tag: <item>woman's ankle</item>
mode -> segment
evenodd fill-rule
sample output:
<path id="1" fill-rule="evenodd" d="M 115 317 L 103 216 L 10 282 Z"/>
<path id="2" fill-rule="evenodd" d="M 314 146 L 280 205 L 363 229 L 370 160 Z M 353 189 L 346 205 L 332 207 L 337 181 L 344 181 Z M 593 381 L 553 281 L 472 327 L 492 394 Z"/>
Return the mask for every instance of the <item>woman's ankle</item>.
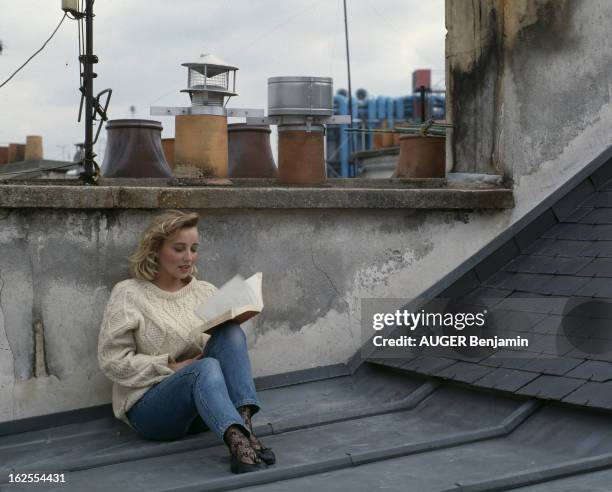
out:
<path id="1" fill-rule="evenodd" d="M 231 455 L 238 459 L 241 463 L 254 464 L 261 462 L 261 460 L 257 455 L 256 451 L 252 446 L 249 437 L 249 435 L 242 426 L 236 424 L 229 427 L 224 434 L 224 440 L 229 449 Z"/>
<path id="2" fill-rule="evenodd" d="M 252 416 L 252 411 L 249 405 L 245 405 L 237 408 L 238 412 L 241 416 L 245 422 L 246 427 L 249 431 L 249 441 L 252 447 L 257 451 L 261 451 L 263 448 L 262 444 L 253 432 L 251 416 Z"/>

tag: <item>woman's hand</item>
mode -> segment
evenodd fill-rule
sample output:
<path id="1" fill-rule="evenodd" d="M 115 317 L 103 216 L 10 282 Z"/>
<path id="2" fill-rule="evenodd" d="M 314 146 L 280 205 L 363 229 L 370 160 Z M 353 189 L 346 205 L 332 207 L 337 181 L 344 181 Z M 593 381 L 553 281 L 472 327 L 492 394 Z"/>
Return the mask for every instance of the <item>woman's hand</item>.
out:
<path id="1" fill-rule="evenodd" d="M 196 357 L 184 360 L 180 362 L 173 363 L 169 363 L 168 366 L 171 369 L 175 372 L 188 365 L 199 359 L 204 355 L 202 354 L 201 354 L 197 356 Z"/>

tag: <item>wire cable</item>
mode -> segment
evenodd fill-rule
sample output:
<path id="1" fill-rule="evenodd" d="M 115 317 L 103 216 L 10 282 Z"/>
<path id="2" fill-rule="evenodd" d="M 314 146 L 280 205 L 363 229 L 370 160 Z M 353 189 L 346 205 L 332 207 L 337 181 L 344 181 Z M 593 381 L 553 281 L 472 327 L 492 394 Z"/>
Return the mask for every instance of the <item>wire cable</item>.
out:
<path id="1" fill-rule="evenodd" d="M 320 4 L 324 0 L 313 0 L 308 3 L 302 8 L 292 13 L 283 20 L 262 34 L 239 47 L 239 48 L 228 55 L 228 59 L 231 59 L 239 54 L 242 54 L 249 49 L 250 49 L 256 44 L 276 31 L 288 25 L 291 21 L 299 16 L 308 9 L 312 12 L 316 12 L 313 6 Z"/>
<path id="2" fill-rule="evenodd" d="M 376 2 L 370 0 L 366 0 L 367 3 L 380 19 L 397 35 L 400 39 L 405 37 L 406 35 L 395 23 L 390 21 L 387 17 L 380 12 L 376 6 Z M 420 48 L 416 46 L 416 42 L 410 45 L 410 46 L 413 51 L 427 63 L 432 66 L 433 60 L 430 56 L 425 54 Z"/>
<path id="3" fill-rule="evenodd" d="M 43 50 L 59 29 L 65 19 L 66 19 L 67 15 L 65 12 L 59 23 L 48 39 L 44 43 L 40 49 L 38 50 L 25 61 L 12 75 L 1 84 L 0 85 L 0 89 L 5 85 L 22 69 L 38 54 Z"/>
<path id="4" fill-rule="evenodd" d="M 270 29 L 247 43 L 243 44 L 236 50 L 227 55 L 227 59 L 224 55 L 225 59 L 230 60 L 240 54 L 252 48 L 256 44 L 276 31 L 286 26 L 288 23 L 308 9 L 315 13 L 317 9 L 310 8 L 322 3 L 325 0 L 313 0 L 301 9 L 295 12 L 293 12 L 282 21 Z M 171 94 L 178 92 L 175 86 L 174 88 L 163 94 L 157 97 L 148 104 L 151 105 Z"/>
<path id="5" fill-rule="evenodd" d="M 333 35 L 333 43 L 331 52 L 330 63 L 328 73 L 333 73 L 333 69 L 337 40 L 337 31 Z M 337 30 L 339 23 L 340 18 L 340 13 L 342 9 L 342 0 L 338 0 L 335 20 L 334 22 L 334 26 Z"/>

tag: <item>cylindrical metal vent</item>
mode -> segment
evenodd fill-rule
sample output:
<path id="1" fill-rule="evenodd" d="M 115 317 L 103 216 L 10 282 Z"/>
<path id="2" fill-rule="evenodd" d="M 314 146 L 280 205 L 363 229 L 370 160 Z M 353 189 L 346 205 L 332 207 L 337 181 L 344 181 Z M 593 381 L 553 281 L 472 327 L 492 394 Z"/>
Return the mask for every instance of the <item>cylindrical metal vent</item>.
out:
<path id="1" fill-rule="evenodd" d="M 161 136 L 162 126 L 160 121 L 135 119 L 109 120 L 106 126 L 107 132 L 107 143 L 105 156 L 101 171 L 103 176 L 110 177 L 145 178 L 150 177 L 171 177 L 172 173 L 164 156 L 161 144 Z"/>
<path id="2" fill-rule="evenodd" d="M 268 79 L 268 115 L 273 116 L 293 115 L 314 116 L 333 116 L 333 81 L 330 77 L 284 76 L 282 77 L 273 77 Z"/>
<path id="3" fill-rule="evenodd" d="M 277 170 L 272 153 L 270 142 L 271 131 L 268 125 L 256 126 L 243 123 L 228 124 L 228 154 L 229 158 L 228 169 L 229 178 L 272 178 L 277 176 Z"/>
<path id="4" fill-rule="evenodd" d="M 26 136 L 26 143 L 24 159 L 28 161 L 31 160 L 43 160 L 43 145 L 42 136 L 29 135 L 31 136 Z"/>
<path id="5" fill-rule="evenodd" d="M 445 137 L 433 136 L 405 135 L 400 138 L 400 152 L 398 162 L 392 177 L 399 178 L 444 178 L 446 174 L 445 161 Z"/>
<path id="6" fill-rule="evenodd" d="M 323 125 L 312 125 L 308 128 L 300 125 L 280 125 L 278 129 L 279 141 L 278 156 L 279 160 L 278 172 L 279 182 L 285 184 L 293 184 L 310 185 L 323 183 L 326 179 L 326 169 L 324 155 L 324 147 L 325 129 Z"/>

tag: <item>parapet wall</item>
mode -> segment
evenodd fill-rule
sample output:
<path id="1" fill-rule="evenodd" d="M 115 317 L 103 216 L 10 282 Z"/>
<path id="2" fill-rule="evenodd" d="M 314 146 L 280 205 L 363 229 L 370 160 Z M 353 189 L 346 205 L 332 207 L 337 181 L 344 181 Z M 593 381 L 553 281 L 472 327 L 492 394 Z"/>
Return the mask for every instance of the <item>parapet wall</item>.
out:
<path id="1" fill-rule="evenodd" d="M 245 276 L 262 270 L 266 306 L 263 314 L 245 326 L 255 377 L 345 362 L 360 348 L 360 299 L 366 297 L 412 297 L 422 292 L 508 226 L 514 201 L 511 190 L 482 186 L 450 187 L 434 182 L 435 189 L 413 183 L 409 186 L 362 182 L 359 189 L 337 183 L 325 189 L 277 188 L 262 186 L 220 186 L 158 187 L 153 181 L 137 187 L 110 181 L 99 187 L 64 186 L 38 182 L 0 185 L 0 421 L 4 421 L 109 403 L 112 387 L 97 367 L 97 338 L 103 311 L 113 284 L 128 277 L 128 259 L 148 221 L 165 207 L 196 211 L 201 214 L 198 277 L 219 285 L 238 272 Z"/>

